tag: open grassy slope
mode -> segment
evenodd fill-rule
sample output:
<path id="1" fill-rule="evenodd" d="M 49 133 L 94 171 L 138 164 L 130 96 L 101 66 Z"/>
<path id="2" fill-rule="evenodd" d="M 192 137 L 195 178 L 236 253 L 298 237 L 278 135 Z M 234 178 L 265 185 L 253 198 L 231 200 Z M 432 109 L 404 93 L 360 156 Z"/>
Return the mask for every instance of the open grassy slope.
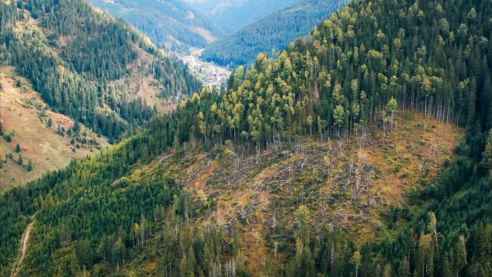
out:
<path id="1" fill-rule="evenodd" d="M 80 159 L 107 145 L 106 140 L 102 137 L 98 136 L 81 124 L 78 133 L 72 133 L 75 124 L 73 120 L 66 116 L 51 110 L 32 87 L 29 81 L 19 76 L 9 67 L 0 67 L 0 121 L 3 127 L 3 135 L 0 139 L 0 187 L 23 184 L 38 178 L 48 171 L 64 168 L 73 159 Z M 21 155 L 24 165 L 19 165 L 18 160 Z M 20 153 L 16 152 L 16 145 L 20 146 Z M 32 163 L 32 169 L 27 169 L 29 163 Z"/>

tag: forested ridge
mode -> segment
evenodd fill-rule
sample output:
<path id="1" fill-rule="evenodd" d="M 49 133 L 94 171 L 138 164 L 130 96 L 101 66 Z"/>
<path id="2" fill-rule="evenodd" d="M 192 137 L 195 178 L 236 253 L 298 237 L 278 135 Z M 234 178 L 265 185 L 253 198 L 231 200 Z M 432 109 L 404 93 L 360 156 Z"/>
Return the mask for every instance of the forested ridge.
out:
<path id="1" fill-rule="evenodd" d="M 390 122 L 392 113 L 399 105 L 403 110 L 411 109 L 465 126 L 471 126 L 478 115 L 485 128 L 490 128 L 489 97 L 487 93 L 490 89 L 490 54 L 487 48 L 491 46 L 488 16 L 478 16 L 489 12 L 489 6 L 483 1 L 468 3 L 403 3 L 362 1 L 354 4 L 333 16 L 315 30 L 310 38 L 299 40 L 287 51 L 282 52 L 277 60 L 269 60 L 265 54 L 260 54 L 252 67 L 248 69 L 241 67 L 235 70 L 229 83 L 229 91 L 222 98 L 205 91 L 202 96 L 196 94 L 191 101 L 199 102 L 203 97 L 203 121 L 200 114 L 197 118 L 205 127 L 206 133 L 198 134 L 207 137 L 214 136 L 214 130 L 238 141 L 242 139 L 251 140 L 261 144 L 272 142 L 278 137 L 314 132 L 321 135 L 328 133 L 356 132 L 377 118 Z M 458 5 L 460 9 L 468 10 L 467 14 L 453 16 Z M 390 15 L 398 13 L 398 20 L 390 19 L 384 12 Z"/>
<path id="2" fill-rule="evenodd" d="M 341 0 L 305 0 L 260 19 L 236 32 L 218 40 L 206 47 L 204 52 L 201 57 L 204 59 L 224 66 L 235 67 L 239 65 L 248 65 L 254 63 L 257 54 L 261 52 L 272 54 L 276 51 L 281 51 L 287 48 L 288 44 L 297 38 L 307 35 L 312 29 L 326 18 L 332 13 L 335 12 L 345 5 L 349 1 Z"/>
<path id="3" fill-rule="evenodd" d="M 187 94 L 198 88 L 198 84 L 182 64 L 166 57 L 150 44 L 140 35 L 129 29 L 126 25 L 107 16 L 96 12 L 83 1 L 56 1 L 40 0 L 38 1 L 17 1 L 8 3 L 3 0 L 0 4 L 1 21 L 0 38 L 0 56 L 2 63 L 14 66 L 19 73 L 31 80 L 35 89 L 40 92 L 45 101 L 56 111 L 70 116 L 111 139 L 118 139 L 126 130 L 149 120 L 155 112 L 151 106 L 135 95 L 130 95 L 136 92 L 116 90 L 109 85 L 113 81 L 128 78 L 138 69 L 144 75 L 152 76 L 158 81 L 162 96 L 168 97 Z M 145 66 L 134 66 L 144 59 Z"/>
<path id="4" fill-rule="evenodd" d="M 213 0 L 207 1 L 183 0 L 191 5 L 193 9 L 197 10 L 206 16 L 225 34 L 230 34 L 238 31 L 244 27 L 276 11 L 293 5 L 302 0 L 272 0 L 268 1 L 258 0 Z"/>
<path id="5" fill-rule="evenodd" d="M 208 18 L 197 12 L 181 1 L 157 1 L 153 0 L 137 1 L 122 1 L 112 2 L 97 0 L 92 0 L 91 3 L 111 13 L 116 17 L 126 20 L 137 28 L 145 33 L 159 46 L 165 46 L 168 50 L 187 51 L 189 47 L 202 48 L 221 33 L 215 25 L 211 23 Z"/>
<path id="6" fill-rule="evenodd" d="M 103 275 L 119 268 L 129 269 L 148 257 L 163 257 L 155 262 L 155 271 L 164 276 L 200 275 L 249 275 L 238 258 L 241 254 L 233 231 L 222 232 L 218 226 L 196 230 L 191 223 L 203 216 L 214 203 L 207 201 L 191 201 L 186 190 L 164 173 L 166 168 L 147 170 L 140 168 L 164 157 L 169 151 L 180 155 L 199 142 L 207 150 L 231 144 L 245 151 L 261 153 L 266 147 L 288 143 L 301 137 L 317 138 L 363 136 L 375 125 L 389 133 L 394 127 L 397 112 L 409 111 L 461 126 L 467 130 L 467 136 L 457 150 L 454 157 L 434 181 L 409 195 L 407 204 L 390 212 L 373 241 L 358 245 L 348 233 L 325 226 L 316 226 L 310 221 L 305 207 L 296 211 L 296 228 L 288 244 L 279 249 L 271 245 L 283 259 L 281 264 L 271 263 L 270 275 L 280 276 L 395 276 L 490 276 L 492 272 L 492 208 L 491 203 L 492 117 L 492 6 L 489 0 L 445 0 L 423 1 L 401 0 L 368 0 L 354 2 L 318 26 L 310 38 L 299 40 L 272 61 L 262 53 L 250 68 L 241 67 L 235 70 L 225 92 L 205 89 L 182 102 L 174 113 L 154 120 L 148 129 L 112 148 L 85 161 L 73 163 L 65 170 L 51 174 L 23 188 L 16 188 L 0 195 L 0 273 L 7 275 L 14 261 L 22 233 L 30 221 L 36 222 L 30 251 L 21 272 L 30 275 L 88 272 Z"/>

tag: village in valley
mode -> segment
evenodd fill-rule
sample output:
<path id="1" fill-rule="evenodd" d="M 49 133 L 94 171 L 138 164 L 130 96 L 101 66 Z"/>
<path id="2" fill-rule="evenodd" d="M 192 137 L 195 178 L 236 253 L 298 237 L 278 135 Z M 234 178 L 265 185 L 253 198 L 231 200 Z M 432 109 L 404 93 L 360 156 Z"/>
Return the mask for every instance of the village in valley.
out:
<path id="1" fill-rule="evenodd" d="M 184 62 L 189 68 L 192 74 L 198 79 L 206 86 L 215 86 L 219 87 L 225 83 L 229 77 L 231 73 L 231 71 L 224 67 L 219 66 L 215 64 L 204 61 L 200 59 L 201 54 L 203 51 L 203 49 L 192 49 L 189 54 L 185 55 L 178 55 L 178 58 Z"/>

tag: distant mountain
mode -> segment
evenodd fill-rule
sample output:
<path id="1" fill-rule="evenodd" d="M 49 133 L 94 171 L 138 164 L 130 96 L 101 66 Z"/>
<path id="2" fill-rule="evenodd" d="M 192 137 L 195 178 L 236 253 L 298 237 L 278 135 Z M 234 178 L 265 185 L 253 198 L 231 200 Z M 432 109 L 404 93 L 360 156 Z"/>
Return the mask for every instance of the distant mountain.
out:
<path id="1" fill-rule="evenodd" d="M 188 5 L 180 0 L 141 0 L 137 1 L 133 0 L 90 0 L 91 3 L 107 11 L 113 15 L 126 21 L 145 33 L 157 44 L 172 50 L 180 50 L 195 47 L 201 48 L 214 41 L 221 34 L 216 27 L 204 16 L 190 8 Z"/>
<path id="2" fill-rule="evenodd" d="M 300 2 L 302 0 L 218 0 L 181 0 L 189 4 L 194 8 L 210 18 L 210 20 L 226 34 L 231 34 L 252 23 L 274 12 Z"/>
<path id="3" fill-rule="evenodd" d="M 0 2 L 0 64 L 12 66 L 17 74 L 31 82 L 33 88 L 53 111 L 66 115 L 110 139 L 117 139 L 128 130 L 149 120 L 154 115 L 156 109 L 165 110 L 168 98 L 189 94 L 200 86 L 182 63 L 167 57 L 167 54 L 155 47 L 148 38 L 136 32 L 124 23 L 116 20 L 104 13 L 97 11 L 82 0 L 34 0 L 28 2 L 20 1 Z"/>
<path id="4" fill-rule="evenodd" d="M 281 50 L 286 48 L 290 42 L 299 37 L 307 35 L 312 28 L 332 13 L 336 11 L 346 4 L 349 0 L 303 0 L 302 2 L 274 13 L 252 24 L 233 34 L 215 42 L 208 46 L 204 52 L 202 57 L 206 60 L 222 65 L 233 67 L 242 64 L 252 63 L 260 52 L 266 52 L 270 54 L 275 50 Z"/>
<path id="5" fill-rule="evenodd" d="M 146 34 L 157 44 L 171 50 L 185 50 L 190 47 L 203 48 L 225 35 L 229 35 L 262 18 L 272 13 L 300 2 L 301 0 L 271 0 L 267 1 L 261 0 L 166 0 L 88 0 L 94 5 L 129 23 Z"/>

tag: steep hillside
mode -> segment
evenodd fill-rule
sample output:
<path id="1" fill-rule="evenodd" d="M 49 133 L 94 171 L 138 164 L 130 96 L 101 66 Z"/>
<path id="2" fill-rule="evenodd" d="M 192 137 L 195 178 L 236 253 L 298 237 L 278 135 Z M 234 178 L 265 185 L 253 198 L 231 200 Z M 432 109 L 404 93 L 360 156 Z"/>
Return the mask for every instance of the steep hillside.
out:
<path id="1" fill-rule="evenodd" d="M 152 117 L 154 108 L 164 106 L 167 98 L 188 94 L 197 88 L 198 84 L 189 74 L 183 65 L 169 58 L 155 49 L 148 39 L 131 30 L 125 25 L 101 13 L 95 11 L 84 2 L 79 0 L 60 1 L 37 0 L 28 2 L 20 1 L 1 1 L 0 6 L 1 21 L 0 34 L 0 56 L 2 63 L 12 65 L 20 75 L 30 80 L 34 88 L 54 111 L 67 115 L 113 140 L 121 136 L 125 131 L 141 124 Z"/>
<path id="2" fill-rule="evenodd" d="M 185 275 L 226 276 L 491 276 L 492 200 L 492 80 L 492 4 L 481 0 L 437 0 L 433 1 L 393 0 L 367 0 L 354 2 L 319 25 L 308 39 L 299 40 L 272 61 L 262 54 L 249 69 L 239 68 L 233 73 L 227 90 L 219 92 L 206 88 L 180 103 L 174 113 L 156 119 L 145 129 L 119 144 L 83 161 L 73 163 L 65 170 L 53 173 L 25 187 L 13 189 L 0 194 L 0 273 L 39 276 L 68 274 L 181 276 Z"/>
<path id="3" fill-rule="evenodd" d="M 397 127 L 389 134 L 381 130 L 368 133 L 366 137 L 336 140 L 302 139 L 291 144 L 272 145 L 258 154 L 229 144 L 206 151 L 201 147 L 187 144 L 185 148 L 153 152 L 166 145 L 165 131 L 152 131 L 150 137 L 138 137 L 87 161 L 73 165 L 64 173 L 56 173 L 29 188 L 38 192 L 35 198 L 40 200 L 17 198 L 25 192 L 17 191 L 11 201 L 23 200 L 18 204 L 28 204 L 20 210 L 37 211 L 32 218 L 28 213 L 20 216 L 18 232 L 30 222 L 35 222 L 21 274 L 31 275 L 68 273 L 75 274 L 83 268 L 95 274 L 109 274 L 119 266 L 119 273 L 160 275 L 166 272 L 184 273 L 181 263 L 192 255 L 200 255 L 200 243 L 208 251 L 216 251 L 216 263 L 233 262 L 238 271 L 251 272 L 254 276 L 278 270 L 285 259 L 297 229 L 298 214 L 307 210 L 319 229 L 326 224 L 353 235 L 361 243 L 370 241 L 382 224 L 382 215 L 403 204 L 405 194 L 434 178 L 446 160 L 450 158 L 462 132 L 450 125 L 409 113 L 397 118 Z M 196 270 L 210 275 L 213 270 L 211 261 L 188 261 L 196 264 Z M 14 261 L 17 253 L 14 241 L 7 240 L 13 251 L 5 252 L 3 257 Z M 14 212 L 5 202 L 4 212 Z M 58 180 L 54 190 L 48 183 Z M 211 244 L 214 235 L 220 245 Z M 193 241 L 189 236 L 192 229 L 195 234 Z M 179 233 L 172 235 L 174 228 L 179 228 Z M 50 203 L 41 204 L 47 196 Z M 83 171 L 97 174 L 85 176 Z M 181 244 L 185 245 L 175 250 L 170 250 Z M 79 224 L 83 224 L 85 229 L 78 229 Z"/>
<path id="4" fill-rule="evenodd" d="M 91 0 L 91 3 L 128 22 L 146 34 L 157 44 L 171 50 L 182 50 L 187 51 L 189 47 L 202 48 L 216 40 L 221 34 L 217 29 L 214 24 L 210 23 L 209 19 L 189 7 L 180 0 L 165 1 L 155 0 L 136 1 L 132 0 L 119 0 L 115 1 L 99 0 Z"/>
<path id="5" fill-rule="evenodd" d="M 67 116 L 51 111 L 49 107 L 32 88 L 29 82 L 15 73 L 12 68 L 0 67 L 0 187 L 4 187 L 26 183 L 40 177 L 46 172 L 66 167 L 72 159 L 84 158 L 91 153 L 107 145 L 106 140 L 98 136 L 84 126 L 75 122 Z"/>
<path id="6" fill-rule="evenodd" d="M 338 10 L 348 2 L 347 0 L 304 0 L 294 5 L 267 16 L 243 28 L 237 32 L 213 43 L 206 48 L 201 58 L 225 66 L 234 66 L 253 63 L 258 54 L 262 52 L 272 55 L 274 51 L 280 51 L 286 49 L 289 43 L 295 39 L 307 35 L 317 25 L 332 13 Z"/>
<path id="7" fill-rule="evenodd" d="M 186 224 L 198 230 L 205 230 L 211 226 L 219 226 L 227 236 L 234 235 L 234 240 L 228 242 L 237 250 L 223 254 L 224 262 L 231 258 L 239 271 L 248 272 L 254 276 L 278 276 L 273 273 L 286 263 L 288 253 L 295 238 L 300 213 L 308 213 L 310 223 L 319 231 L 323 228 L 329 226 L 355 238 L 354 242 L 361 244 L 373 240 L 377 231 L 381 229 L 383 216 L 392 209 L 401 207 L 407 193 L 432 180 L 452 153 L 461 135 L 461 131 L 452 126 L 409 113 L 398 119 L 398 128 L 386 135 L 382 130 L 373 132 L 363 138 L 344 140 L 303 139 L 291 144 L 272 145 L 258 154 L 245 153 L 243 149 L 227 145 L 206 153 L 199 147 L 192 147 L 180 154 L 173 151 L 167 153 L 142 168 L 136 169 L 128 179 L 137 180 L 147 175 L 163 174 L 174 179 L 191 198 L 188 205 L 200 208 L 190 214 Z M 152 268 L 153 263 L 164 264 L 166 260 L 144 249 L 134 258 L 130 257 L 124 271 L 140 274 L 160 275 L 162 267 Z M 176 263 L 188 258 L 190 254 L 184 251 L 175 259 Z M 207 265 L 197 262 L 198 267 L 207 273 Z M 161 239 L 162 234 L 151 235 Z M 140 257 L 149 257 L 142 261 Z"/>
<path id="8" fill-rule="evenodd" d="M 261 0 L 190 0 L 182 0 L 206 16 L 219 28 L 226 34 L 231 34 L 252 23 L 272 13 L 299 2 L 301 0 L 269 0 L 267 1 Z"/>

